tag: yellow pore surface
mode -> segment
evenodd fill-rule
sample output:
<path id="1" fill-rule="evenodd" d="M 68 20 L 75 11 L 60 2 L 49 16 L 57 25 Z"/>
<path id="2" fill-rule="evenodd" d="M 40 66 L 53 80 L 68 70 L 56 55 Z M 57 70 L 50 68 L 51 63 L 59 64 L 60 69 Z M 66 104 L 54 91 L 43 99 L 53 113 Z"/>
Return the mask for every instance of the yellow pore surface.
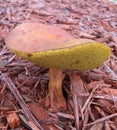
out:
<path id="1" fill-rule="evenodd" d="M 71 47 L 59 49 L 45 51 L 43 52 L 37 52 L 31 53 L 27 52 L 23 52 L 11 49 L 10 50 L 14 53 L 18 55 L 23 58 L 33 62 L 41 66 L 45 67 L 49 67 L 59 69 L 76 69 L 81 71 L 88 70 L 95 68 L 102 64 L 105 60 L 107 60 L 111 52 L 110 53 L 110 48 L 102 44 L 95 42 L 96 41 L 80 44 L 79 45 L 79 40 L 77 39 L 74 41 L 76 42 L 75 45 Z M 78 45 L 76 45 L 77 41 L 78 43 Z M 67 42 L 68 44 L 70 43 L 68 42 Z M 72 42 L 74 42 L 73 40 Z M 70 44 L 72 44 L 71 42 Z"/>

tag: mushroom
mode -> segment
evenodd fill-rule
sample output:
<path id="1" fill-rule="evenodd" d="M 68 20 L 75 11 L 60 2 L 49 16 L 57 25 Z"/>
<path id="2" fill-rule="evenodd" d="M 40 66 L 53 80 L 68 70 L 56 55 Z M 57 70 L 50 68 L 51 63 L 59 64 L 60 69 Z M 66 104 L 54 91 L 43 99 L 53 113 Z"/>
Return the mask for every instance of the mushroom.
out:
<path id="1" fill-rule="evenodd" d="M 95 41 L 87 39 L 76 39 L 74 38 L 64 30 L 60 29 L 59 27 L 37 23 L 24 23 L 19 25 L 14 29 L 12 30 L 6 39 L 6 44 L 7 46 L 12 52 L 21 57 L 37 64 L 44 67 L 49 67 L 50 76 L 49 85 L 49 86 L 50 108 L 55 108 L 56 107 L 63 110 L 66 109 L 66 101 L 63 95 L 62 90 L 63 70 L 77 70 L 81 71 L 88 70 L 95 68 L 102 64 L 105 60 L 107 60 L 110 54 L 110 48 L 102 44 L 98 43 Z"/>

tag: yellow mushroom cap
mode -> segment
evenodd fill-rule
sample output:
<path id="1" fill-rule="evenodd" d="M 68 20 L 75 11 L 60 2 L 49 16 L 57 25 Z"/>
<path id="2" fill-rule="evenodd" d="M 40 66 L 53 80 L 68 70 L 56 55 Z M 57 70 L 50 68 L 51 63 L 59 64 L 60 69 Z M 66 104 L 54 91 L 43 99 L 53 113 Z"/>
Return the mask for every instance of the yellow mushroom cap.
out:
<path id="1" fill-rule="evenodd" d="M 110 54 L 110 48 L 102 44 L 92 40 L 86 39 L 73 39 L 73 37 L 65 31 L 57 27 L 38 23 L 25 23 L 16 27 L 9 35 L 6 39 L 6 43 L 9 49 L 14 53 L 22 57 L 23 58 L 33 62 L 41 66 L 59 69 L 72 69 L 85 70 L 89 70 L 97 67 L 102 64 L 105 60 L 107 60 Z"/>

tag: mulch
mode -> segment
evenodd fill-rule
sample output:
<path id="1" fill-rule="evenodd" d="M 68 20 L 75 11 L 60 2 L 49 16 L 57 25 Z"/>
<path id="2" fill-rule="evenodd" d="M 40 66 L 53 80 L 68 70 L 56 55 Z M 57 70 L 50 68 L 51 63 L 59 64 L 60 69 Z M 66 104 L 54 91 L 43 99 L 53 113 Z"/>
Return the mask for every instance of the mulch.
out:
<path id="1" fill-rule="evenodd" d="M 83 1 L 85 0 L 76 1 L 78 0 L 53 0 L 55 1 L 47 0 L 0 0 L 0 129 L 4 130 L 8 130 L 12 129 L 17 130 L 82 130 L 117 130 L 117 6 L 111 3 L 106 0 L 99 0 L 95 1 L 89 0 Z M 19 24 L 30 21 L 42 23 L 57 26 L 65 30 L 76 38 L 86 38 L 95 40 L 104 44 L 111 48 L 111 54 L 108 60 L 104 64 L 99 67 L 89 71 L 81 72 L 75 71 L 77 70 L 73 70 L 70 78 L 67 71 L 65 73 L 65 77 L 63 83 L 63 90 L 67 103 L 67 110 L 63 111 L 58 110 L 54 112 L 49 109 L 48 90 L 48 85 L 49 77 L 48 68 L 44 68 L 22 59 L 9 51 L 5 44 L 5 39 L 9 33 L 13 28 Z"/>

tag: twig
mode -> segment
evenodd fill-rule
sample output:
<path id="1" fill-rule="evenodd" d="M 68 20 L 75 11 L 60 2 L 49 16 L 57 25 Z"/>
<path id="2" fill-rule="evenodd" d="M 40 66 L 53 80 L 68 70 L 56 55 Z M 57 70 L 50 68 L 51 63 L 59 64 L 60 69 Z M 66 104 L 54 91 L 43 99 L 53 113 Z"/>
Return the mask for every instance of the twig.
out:
<path id="1" fill-rule="evenodd" d="M 40 130 L 44 130 L 41 126 L 37 121 L 30 111 L 27 107 L 26 104 L 23 99 L 16 87 L 13 83 L 12 81 L 7 75 L 3 74 L 1 76 L 3 80 L 7 83 L 8 87 L 15 97 L 20 105 L 23 111 L 23 112 L 25 115 L 28 121 L 33 123 L 35 126 L 36 127 Z M 36 130 L 34 128 L 30 126 L 32 129 L 32 130 Z"/>
<path id="2" fill-rule="evenodd" d="M 58 125 L 54 124 L 55 128 L 56 126 L 58 130 L 65 130 L 62 128 Z M 50 130 L 54 130 L 53 129 L 49 127 Z"/>
<path id="3" fill-rule="evenodd" d="M 115 97 L 112 92 L 111 89 L 109 89 L 112 99 L 116 109 L 117 111 L 117 98 L 113 98 Z"/>
<path id="4" fill-rule="evenodd" d="M 113 101 L 113 100 L 114 97 L 117 101 L 117 97 L 115 96 L 113 96 L 113 98 L 111 96 L 103 95 L 104 96 L 98 95 L 100 96 L 96 95 L 93 95 L 93 98 L 101 99 Z"/>
<path id="5" fill-rule="evenodd" d="M 1 56 L 7 52 L 7 50 L 6 46 L 3 46 L 3 48 L 0 53 L 0 57 Z"/>
<path id="6" fill-rule="evenodd" d="M 93 95 L 93 94 L 95 91 L 99 86 L 97 85 L 92 91 L 90 95 L 86 101 L 83 107 L 82 108 L 82 114 L 88 105 Z"/>
<path id="7" fill-rule="evenodd" d="M 91 123 L 84 125 L 87 126 L 94 125 L 95 124 L 106 120 L 114 117 L 117 116 L 117 113 L 113 113 L 115 114 L 112 114 L 108 116 L 101 118 Z"/>
<path id="8" fill-rule="evenodd" d="M 78 35 L 81 37 L 83 37 L 91 39 L 95 39 L 96 37 L 96 36 L 82 32 Z"/>
<path id="9" fill-rule="evenodd" d="M 88 121 L 89 117 L 89 112 L 90 106 L 92 102 L 89 102 L 89 103 L 84 113 L 84 118 L 83 123 L 82 130 L 85 130 L 86 129 L 86 125 Z"/>
<path id="10" fill-rule="evenodd" d="M 99 81 L 100 80 L 104 80 L 105 83 L 117 83 L 117 78 L 115 78 L 107 76 L 102 76 L 104 75 L 94 73 L 86 72 L 81 73 L 79 72 L 78 74 L 83 77 L 86 78 L 88 78 Z"/>
<path id="11" fill-rule="evenodd" d="M 106 71 L 112 75 L 113 79 L 116 79 L 117 81 L 117 75 L 113 72 L 114 71 L 110 68 L 105 64 L 104 63 L 104 67 Z"/>
<path id="12" fill-rule="evenodd" d="M 72 115 L 60 112 L 57 112 L 57 115 L 61 117 L 69 119 L 74 120 L 74 116 L 72 116 Z"/>
<path id="13" fill-rule="evenodd" d="M 79 110 L 78 105 L 77 94 L 75 92 L 73 95 L 73 99 L 74 109 L 75 123 L 76 129 L 79 130 Z M 73 87 L 72 88 L 72 84 L 71 87 L 73 90 L 74 91 L 75 91 Z"/>
<path id="14" fill-rule="evenodd" d="M 8 63 L 12 62 L 15 58 L 16 56 L 17 55 L 13 55 L 8 61 Z"/>

